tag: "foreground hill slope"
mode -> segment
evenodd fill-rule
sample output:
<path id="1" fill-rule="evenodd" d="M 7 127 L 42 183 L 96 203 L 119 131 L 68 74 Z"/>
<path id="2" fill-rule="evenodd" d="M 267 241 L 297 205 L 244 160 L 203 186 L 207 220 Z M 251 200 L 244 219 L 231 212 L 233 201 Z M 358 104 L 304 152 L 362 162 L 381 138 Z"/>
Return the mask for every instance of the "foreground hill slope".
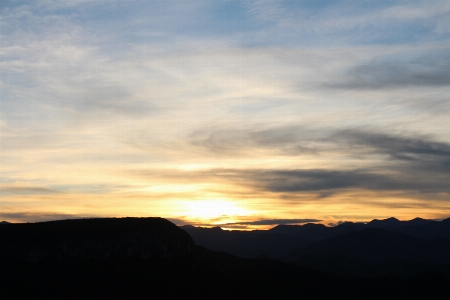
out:
<path id="1" fill-rule="evenodd" d="M 87 258 L 66 258 L 58 260 L 44 260 L 37 262 L 28 262 L 17 259 L 8 260 L 0 259 L 0 267 L 4 278 L 0 282 L 1 295 L 8 299 L 35 299 L 39 298 L 60 299 L 102 299 L 106 298 L 121 299 L 149 298 L 154 299 L 373 299 L 447 299 L 450 292 L 450 281 L 444 277 L 431 274 L 425 274 L 413 278 L 403 279 L 386 277 L 373 279 L 356 278 L 352 279 L 338 277 L 296 266 L 272 260 L 238 258 L 227 254 L 198 249 L 192 253 L 168 258 L 154 257 L 146 259 L 135 257 L 99 259 Z"/>
<path id="2" fill-rule="evenodd" d="M 383 276 L 410 277 L 429 272 L 437 273 L 450 278 L 450 239 L 446 238 L 429 239 L 417 238 L 395 232 L 377 228 L 369 228 L 361 231 L 351 232 L 317 242 L 284 256 L 284 260 L 289 261 L 297 265 L 306 267 L 345 277 L 379 277 Z"/>
<path id="3" fill-rule="evenodd" d="M 93 258 L 140 256 L 146 258 L 159 255 L 163 257 L 186 254 L 194 249 L 194 243 L 191 237 L 172 223 L 162 218 L 105 218 L 103 219 L 88 219 L 66 220 L 35 223 L 13 224 L 5 225 L 0 227 L 0 257 L 13 257 L 22 258 L 29 261 L 37 261 L 48 258 L 80 257 Z"/>
<path id="4" fill-rule="evenodd" d="M 304 255 L 290 261 L 294 264 L 311 269 L 318 270 L 323 272 L 341 277 L 352 278 L 379 278 L 384 277 L 407 278 L 416 277 L 421 275 L 430 273 L 439 274 L 450 279 L 450 264 L 441 264 L 416 262 L 398 261 L 375 263 L 364 262 L 350 258 L 346 256 L 337 255 L 329 256 Z"/>
<path id="5" fill-rule="evenodd" d="M 370 228 L 360 231 L 352 232 L 344 234 L 309 245 L 300 250 L 295 253 L 291 253 L 292 256 L 312 255 L 325 257 L 336 256 L 345 256 L 355 260 L 370 263 L 374 263 L 400 261 L 428 263 L 450 263 L 450 239 L 444 238 L 435 239 L 431 240 L 427 239 L 416 238 L 403 234 L 377 228 Z"/>

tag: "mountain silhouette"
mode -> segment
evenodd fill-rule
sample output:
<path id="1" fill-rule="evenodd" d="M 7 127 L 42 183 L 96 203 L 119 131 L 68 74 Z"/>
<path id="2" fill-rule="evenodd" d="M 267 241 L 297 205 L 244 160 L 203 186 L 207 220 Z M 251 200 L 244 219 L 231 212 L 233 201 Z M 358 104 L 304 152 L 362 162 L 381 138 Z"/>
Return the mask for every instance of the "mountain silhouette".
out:
<path id="1" fill-rule="evenodd" d="M 281 258 L 288 254 L 301 249 L 308 245 L 341 235 L 342 234 L 360 231 L 367 229 L 383 229 L 417 238 L 429 239 L 444 238 L 450 238 L 450 218 L 442 221 L 438 221 L 426 220 L 418 218 L 408 221 L 400 221 L 394 217 L 382 220 L 374 220 L 366 224 L 362 223 L 358 223 L 346 222 L 334 227 L 330 227 L 320 224 L 288 225 L 279 225 L 269 230 L 239 231 L 230 231 L 222 230 L 218 227 L 214 228 L 206 228 L 190 226 L 181 226 L 181 228 L 190 234 L 197 245 L 203 246 L 211 250 L 227 252 L 240 257 L 249 257 L 268 256 L 272 258 Z"/>
<path id="2" fill-rule="evenodd" d="M 66 299 L 95 298 L 220 299 L 349 299 L 387 299 L 410 298 L 447 299 L 450 289 L 450 279 L 435 273 L 425 273 L 409 278 L 345 278 L 271 259 L 246 259 L 196 246 L 188 234 L 168 221 L 160 218 L 111 218 L 56 221 L 24 224 L 11 224 L 0 229 L 0 268 L 2 272 L 0 287 L 2 298 L 62 298 Z M 375 233 L 368 233 L 369 239 L 383 238 L 393 233 Z M 344 239 L 351 240 L 365 239 L 344 235 Z M 210 231 L 219 234 L 224 231 L 216 228 Z M 267 236 L 258 231 L 261 237 Z"/>
<path id="3" fill-rule="evenodd" d="M 181 228 L 192 236 L 196 244 L 213 251 L 219 251 L 229 253 L 241 257 L 249 258 L 260 257 L 270 257 L 274 258 L 279 256 L 290 250 L 293 251 L 301 248 L 315 241 L 308 238 L 299 237 L 295 237 L 270 231 L 231 231 L 223 230 L 218 227 L 210 228 L 206 228 L 190 226 L 181 226 Z"/>
<path id="4" fill-rule="evenodd" d="M 429 272 L 437 273 L 450 278 L 450 264 L 448 260 L 450 229 L 450 218 L 442 221 L 427 220 L 418 218 L 407 221 L 401 221 L 395 218 L 389 218 L 382 220 L 374 220 L 366 224 L 346 222 L 334 227 L 329 227 L 319 224 L 289 225 L 279 225 L 269 230 L 239 231 L 228 231 L 217 228 L 205 228 L 189 226 L 180 227 L 193 237 L 195 243 L 211 250 L 227 252 L 240 257 L 269 257 L 289 262 L 297 265 L 330 273 L 335 275 L 349 277 L 380 277 L 384 276 L 409 277 Z"/>
<path id="5" fill-rule="evenodd" d="M 0 227 L 0 257 L 14 257 L 23 258 L 30 261 L 37 261 L 48 258 L 81 257 L 105 258 L 114 257 L 125 257 L 137 255 L 146 258 L 153 256 L 159 256 L 164 257 L 185 254 L 192 250 L 195 246 L 191 237 L 185 232 L 172 223 L 162 218 L 107 218 L 103 219 L 85 219 L 65 220 L 35 223 L 13 224 Z"/>

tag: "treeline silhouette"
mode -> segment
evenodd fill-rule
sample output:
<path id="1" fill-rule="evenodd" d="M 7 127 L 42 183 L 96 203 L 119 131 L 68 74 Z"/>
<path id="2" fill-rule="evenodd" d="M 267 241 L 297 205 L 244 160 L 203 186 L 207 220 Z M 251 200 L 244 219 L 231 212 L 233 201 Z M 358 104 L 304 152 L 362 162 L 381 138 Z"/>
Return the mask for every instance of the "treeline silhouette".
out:
<path id="1" fill-rule="evenodd" d="M 73 298 L 137 298 L 224 299 L 342 299 L 346 298 L 365 299 L 423 298 L 432 299 L 447 299 L 450 291 L 450 279 L 435 272 L 427 272 L 404 278 L 387 277 L 369 278 L 352 278 L 339 276 L 270 258 L 243 258 L 222 252 L 212 251 L 195 244 L 187 233 L 168 221 L 160 218 L 111 218 L 55 221 L 50 222 L 19 224 L 1 224 L 0 229 L 0 295 L 2 299 Z M 311 254 L 301 252 L 301 259 Z M 222 230 L 211 229 L 217 233 Z"/>

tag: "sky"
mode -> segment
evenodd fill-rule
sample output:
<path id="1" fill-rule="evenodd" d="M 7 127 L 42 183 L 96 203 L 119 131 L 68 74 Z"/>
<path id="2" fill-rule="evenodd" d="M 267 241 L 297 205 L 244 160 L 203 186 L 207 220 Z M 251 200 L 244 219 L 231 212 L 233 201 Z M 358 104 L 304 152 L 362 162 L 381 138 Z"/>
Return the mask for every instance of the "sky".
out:
<path id="1" fill-rule="evenodd" d="M 110 0 L 1 0 L 0 10 L 0 219 L 11 222 L 33 222 L 59 219 L 97 217 L 165 217 L 179 225 L 216 226 L 232 229 L 264 229 L 279 224 L 361 222 L 391 217 L 406 220 L 416 217 L 439 219 L 450 217 L 450 2 L 446 0 L 371 1 L 291 0 L 172 0 L 168 1 Z"/>

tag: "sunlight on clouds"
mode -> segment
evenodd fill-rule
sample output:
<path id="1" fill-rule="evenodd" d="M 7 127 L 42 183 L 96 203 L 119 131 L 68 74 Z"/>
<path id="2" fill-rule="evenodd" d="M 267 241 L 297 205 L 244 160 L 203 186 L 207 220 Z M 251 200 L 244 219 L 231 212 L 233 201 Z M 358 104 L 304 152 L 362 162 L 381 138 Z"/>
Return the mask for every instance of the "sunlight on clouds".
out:
<path id="1" fill-rule="evenodd" d="M 184 171 L 191 171 L 206 170 L 211 167 L 210 165 L 198 163 L 199 164 L 184 164 L 178 167 L 179 170 Z"/>
<path id="2" fill-rule="evenodd" d="M 172 184 L 158 184 L 156 185 L 147 187 L 140 189 L 138 189 L 138 192 L 150 192 L 169 193 L 167 194 L 174 193 L 190 193 L 195 192 L 201 190 L 201 189 L 200 185 L 188 184 L 190 185 Z"/>
<path id="3" fill-rule="evenodd" d="M 215 219 L 217 220 L 214 223 L 222 223 L 224 219 L 228 219 L 231 217 L 247 216 L 252 214 L 251 212 L 236 204 L 230 201 L 219 199 L 215 200 L 200 200 L 184 202 L 180 203 L 181 208 L 186 215 L 190 219 L 199 219 L 205 221 Z"/>

